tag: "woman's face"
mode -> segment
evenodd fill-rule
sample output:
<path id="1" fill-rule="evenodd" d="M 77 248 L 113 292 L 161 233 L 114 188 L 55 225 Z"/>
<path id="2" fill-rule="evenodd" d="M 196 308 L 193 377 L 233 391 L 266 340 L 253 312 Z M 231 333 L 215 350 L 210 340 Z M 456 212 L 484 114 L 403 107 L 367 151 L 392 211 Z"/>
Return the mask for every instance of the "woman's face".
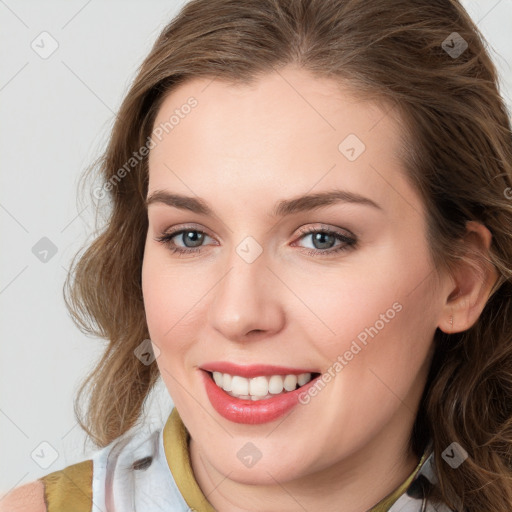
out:
<path id="1" fill-rule="evenodd" d="M 400 123 L 389 108 L 358 99 L 336 82 L 314 78 L 304 71 L 289 67 L 261 78 L 252 86 L 232 86 L 217 80 L 198 79 L 181 85 L 167 96 L 157 116 L 149 161 L 148 228 L 142 275 L 145 306 L 151 340 L 161 351 L 156 362 L 169 392 L 193 440 L 193 446 L 205 464 L 239 482 L 270 483 L 303 477 L 332 466 L 360 467 L 377 454 L 411 459 L 406 448 L 431 360 L 433 338 L 444 302 L 428 252 L 424 207 L 418 195 L 404 178 L 405 168 L 398 158 Z"/>

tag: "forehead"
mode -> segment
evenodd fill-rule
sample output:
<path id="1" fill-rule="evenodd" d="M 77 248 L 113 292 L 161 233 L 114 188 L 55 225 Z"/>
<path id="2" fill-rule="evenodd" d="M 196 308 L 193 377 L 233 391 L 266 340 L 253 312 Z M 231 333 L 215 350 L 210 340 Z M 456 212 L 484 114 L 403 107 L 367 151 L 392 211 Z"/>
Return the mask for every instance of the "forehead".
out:
<path id="1" fill-rule="evenodd" d="M 400 190 L 407 186 L 403 179 L 404 167 L 398 156 L 402 126 L 398 113 L 385 103 L 363 99 L 357 92 L 338 81 L 316 78 L 302 69 L 285 68 L 262 76 L 251 85 L 235 85 L 216 79 L 194 79 L 180 85 L 166 96 L 156 117 L 153 133 L 154 146 L 149 155 L 150 181 L 149 190 L 175 188 L 187 193 L 210 186 L 220 187 L 224 190 L 246 188 L 265 195 L 270 188 L 285 190 L 291 195 L 303 193 L 313 188 L 340 187 L 359 192 L 363 189 L 381 203 L 392 202 L 391 189 Z"/>
<path id="2" fill-rule="evenodd" d="M 154 123 L 155 129 L 162 126 L 164 139 L 172 130 L 176 146 L 181 137 L 189 136 L 188 128 L 192 125 L 194 132 L 201 135 L 203 144 L 231 135 L 235 139 L 225 139 L 222 148 L 230 146 L 231 153 L 238 149 L 234 143 L 243 138 L 245 142 L 242 149 L 246 158 L 248 149 L 260 147 L 262 142 L 272 140 L 278 143 L 293 136 L 295 140 L 308 139 L 315 143 L 322 135 L 327 134 L 334 140 L 352 132 L 376 148 L 376 139 L 382 139 L 382 135 L 386 134 L 384 146 L 388 146 L 399 133 L 399 123 L 394 119 L 399 115 L 387 104 L 363 98 L 355 89 L 340 81 L 315 77 L 307 71 L 293 67 L 287 67 L 279 71 L 263 75 L 249 85 L 234 84 L 214 78 L 203 78 L 190 80 L 179 86 L 166 95 Z M 196 106 L 189 109 L 186 104 L 195 98 Z M 174 116 L 172 129 L 164 125 Z M 372 136 L 372 131 L 376 129 L 378 124 L 377 137 Z"/>

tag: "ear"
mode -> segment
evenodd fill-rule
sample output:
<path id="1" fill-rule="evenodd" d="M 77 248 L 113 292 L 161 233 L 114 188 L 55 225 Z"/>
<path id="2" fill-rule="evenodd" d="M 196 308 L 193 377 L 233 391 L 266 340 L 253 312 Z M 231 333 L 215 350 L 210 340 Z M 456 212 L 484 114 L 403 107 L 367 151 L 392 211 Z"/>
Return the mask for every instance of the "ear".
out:
<path id="1" fill-rule="evenodd" d="M 463 332 L 475 324 L 485 306 L 494 285 L 498 278 L 498 273 L 494 265 L 490 262 L 489 253 L 492 237 L 491 233 L 483 224 L 473 221 L 468 221 L 466 225 L 466 234 L 462 242 L 466 248 L 465 257 L 457 262 L 454 269 L 451 273 L 451 283 L 448 289 L 446 300 L 439 322 L 438 327 L 445 333 Z"/>

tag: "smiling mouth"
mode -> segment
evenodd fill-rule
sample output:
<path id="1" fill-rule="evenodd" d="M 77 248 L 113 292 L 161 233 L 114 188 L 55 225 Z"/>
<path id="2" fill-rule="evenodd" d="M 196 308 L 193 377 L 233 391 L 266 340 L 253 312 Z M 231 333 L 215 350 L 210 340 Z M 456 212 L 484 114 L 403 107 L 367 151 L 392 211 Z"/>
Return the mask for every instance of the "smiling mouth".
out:
<path id="1" fill-rule="evenodd" d="M 296 374 L 258 376 L 251 378 L 247 378 L 237 375 L 215 371 L 206 371 L 215 384 L 229 395 L 235 398 L 254 401 L 265 400 L 294 391 L 305 385 L 321 374 L 317 372 Z"/>

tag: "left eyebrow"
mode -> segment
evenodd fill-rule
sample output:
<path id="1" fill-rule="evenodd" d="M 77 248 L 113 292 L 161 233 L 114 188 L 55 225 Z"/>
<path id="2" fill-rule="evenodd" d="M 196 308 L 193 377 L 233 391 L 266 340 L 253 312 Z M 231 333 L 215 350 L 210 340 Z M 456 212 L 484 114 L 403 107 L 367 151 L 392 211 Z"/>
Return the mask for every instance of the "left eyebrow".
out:
<path id="1" fill-rule="evenodd" d="M 345 202 L 369 206 L 377 209 L 382 210 L 381 206 L 372 200 L 356 193 L 337 189 L 318 193 L 301 196 L 295 198 L 279 201 L 274 207 L 271 214 L 276 217 L 283 217 L 301 212 L 310 211 L 340 202 Z M 203 199 L 176 194 L 172 194 L 162 190 L 157 190 L 150 195 L 146 200 L 146 207 L 155 203 L 162 203 L 180 209 L 188 210 L 201 215 L 214 215 L 213 209 Z"/>
<path id="2" fill-rule="evenodd" d="M 304 211 L 310 211 L 333 204 L 340 202 L 345 202 L 369 206 L 382 210 L 381 206 L 372 200 L 359 194 L 347 191 L 337 189 L 298 197 L 278 202 L 273 210 L 272 216 L 281 217 Z"/>

